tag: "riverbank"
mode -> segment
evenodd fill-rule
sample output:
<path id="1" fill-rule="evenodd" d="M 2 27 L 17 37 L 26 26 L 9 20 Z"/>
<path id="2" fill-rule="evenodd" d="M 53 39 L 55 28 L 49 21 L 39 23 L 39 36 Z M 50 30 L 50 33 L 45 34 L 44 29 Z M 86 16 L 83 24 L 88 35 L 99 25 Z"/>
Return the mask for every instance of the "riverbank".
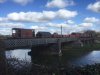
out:
<path id="1" fill-rule="evenodd" d="M 7 73 L 6 71 L 7 75 L 100 75 L 100 64 L 87 65 L 80 67 L 75 67 L 73 66 L 69 68 L 70 67 L 66 67 L 62 68 L 62 66 L 60 69 L 60 67 L 54 70 L 52 67 L 52 69 L 48 69 L 48 67 L 41 65 L 39 65 L 31 64 L 24 60 L 19 60 L 15 58 L 11 59 L 8 59 L 7 62 L 7 67 L 6 65 Z M 23 63 L 25 64 L 22 64 Z M 33 66 L 30 66 L 31 65 Z M 32 70 L 33 69 L 35 70 Z"/>
<path id="2" fill-rule="evenodd" d="M 83 67 L 77 67 L 73 69 L 71 74 L 67 74 L 70 75 L 100 75 L 100 64 L 96 64 L 92 65 L 87 65 Z"/>
<path id="3" fill-rule="evenodd" d="M 100 44 L 94 43 L 96 44 L 87 44 L 81 47 L 82 46 L 65 46 L 61 49 L 65 51 L 68 50 L 81 50 L 79 51 L 85 50 L 83 51 L 87 50 L 86 51 L 96 50 L 100 50 Z"/>
<path id="4" fill-rule="evenodd" d="M 79 49 L 81 48 L 77 49 L 79 47 L 76 47 L 76 49 L 71 50 L 67 49 L 69 50 L 65 50 L 64 49 L 63 54 L 61 57 L 57 56 L 51 56 L 53 55 L 48 56 L 44 55 L 45 56 L 37 56 L 36 54 L 36 57 L 32 56 L 31 57 L 31 63 L 29 63 L 26 59 L 26 57 L 24 60 L 17 57 L 11 57 L 10 59 L 6 59 L 6 63 L 7 75 L 100 75 L 99 71 L 98 69 L 100 68 L 100 64 L 94 64 L 98 62 L 96 62 L 90 65 L 87 65 L 88 63 L 87 64 L 82 66 L 83 67 L 79 66 L 78 67 L 73 65 L 74 64 L 70 64 L 73 63 L 68 60 L 70 59 L 74 59 L 72 58 L 76 59 L 78 57 L 89 56 L 88 54 L 92 55 L 91 54 L 92 51 L 90 50 L 91 51 L 87 50 L 81 50 Z M 86 45 L 85 47 L 83 48 L 87 47 L 85 48 L 89 48 L 90 47 Z M 87 58 L 87 61 L 85 60 L 83 61 L 87 62 L 89 60 Z M 90 59 L 93 59 L 91 58 L 93 57 L 89 58 L 90 63 L 91 62 Z M 99 59 L 100 58 L 96 59 L 99 60 Z M 12 51 L 11 53 L 13 54 Z M 92 54 L 95 56 L 93 53 Z M 75 48 L 74 46 L 73 48 Z M 22 51 L 21 53 L 23 53 Z"/>

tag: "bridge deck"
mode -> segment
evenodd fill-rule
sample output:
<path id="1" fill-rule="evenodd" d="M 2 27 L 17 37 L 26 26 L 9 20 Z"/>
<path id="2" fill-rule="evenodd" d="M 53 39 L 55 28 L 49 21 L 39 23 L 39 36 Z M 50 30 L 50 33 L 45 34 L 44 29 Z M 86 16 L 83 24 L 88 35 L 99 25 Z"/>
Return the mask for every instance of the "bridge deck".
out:
<path id="1" fill-rule="evenodd" d="M 53 43 L 57 43 L 57 40 L 59 39 L 61 43 L 62 42 L 65 42 L 78 40 L 76 38 L 34 38 L 36 39 L 7 39 L 3 40 L 4 44 L 5 44 L 5 48 L 8 49 L 12 49 L 13 47 L 13 49 L 21 47 L 21 48 L 28 47 L 29 48 L 35 45 L 48 44 Z"/>

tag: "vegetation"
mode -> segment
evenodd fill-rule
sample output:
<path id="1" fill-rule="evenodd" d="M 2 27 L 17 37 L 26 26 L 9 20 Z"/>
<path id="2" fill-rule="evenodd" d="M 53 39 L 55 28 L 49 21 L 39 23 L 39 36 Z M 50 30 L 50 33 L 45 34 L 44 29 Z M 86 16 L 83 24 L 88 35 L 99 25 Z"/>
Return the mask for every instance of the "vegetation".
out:
<path id="1" fill-rule="evenodd" d="M 85 51 L 86 50 L 90 51 L 91 50 L 100 50 L 100 44 L 98 43 L 99 44 L 96 43 L 94 44 L 85 44 L 83 47 L 79 46 L 64 46 L 62 50 L 81 50 L 79 51 L 84 50 Z"/>
<path id="2" fill-rule="evenodd" d="M 30 63 L 26 60 L 20 60 L 17 58 L 10 58 L 6 60 L 6 75 L 31 75 L 31 63 Z"/>
<path id="3" fill-rule="evenodd" d="M 38 68 L 37 70 L 35 67 L 37 66 L 33 66 L 32 65 L 32 64 L 25 60 L 19 60 L 16 58 L 9 58 L 11 59 L 7 59 L 7 63 L 6 67 L 7 71 L 6 69 L 6 75 L 100 75 L 100 64 L 88 65 L 81 67 L 75 67 L 73 66 L 69 68 L 70 67 L 59 68 L 54 71 L 54 69 L 53 68 L 48 70 L 47 69 L 45 66 L 43 69 L 40 69 L 38 65 L 37 69 Z M 33 70 L 32 71 L 32 67 L 34 67 L 35 69 Z"/>

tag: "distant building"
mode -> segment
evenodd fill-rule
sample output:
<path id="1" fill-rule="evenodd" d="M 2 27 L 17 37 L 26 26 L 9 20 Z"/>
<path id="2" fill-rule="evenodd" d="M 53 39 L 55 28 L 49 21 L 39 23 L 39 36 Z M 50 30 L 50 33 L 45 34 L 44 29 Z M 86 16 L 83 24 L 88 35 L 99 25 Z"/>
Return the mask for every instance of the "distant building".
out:
<path id="1" fill-rule="evenodd" d="M 29 29 L 17 28 L 13 28 L 12 31 L 12 37 L 15 38 L 31 38 L 35 37 L 35 30 L 33 29 Z"/>
<path id="2" fill-rule="evenodd" d="M 96 36 L 96 32 L 91 30 L 88 30 L 83 33 L 74 33 L 76 32 L 72 33 L 71 33 L 70 37 L 74 37 L 85 38 L 95 38 Z"/>
<path id="3" fill-rule="evenodd" d="M 83 33 L 89 37 L 93 38 L 97 37 L 97 35 L 95 31 L 91 30 L 88 30 Z"/>
<path id="4" fill-rule="evenodd" d="M 51 33 L 49 32 L 37 32 L 36 37 L 41 38 L 45 38 L 52 37 Z"/>
<path id="5" fill-rule="evenodd" d="M 81 37 L 82 33 L 79 33 L 75 32 L 77 33 L 74 32 L 72 33 L 71 33 L 70 37 L 77 37 L 77 38 Z"/>
<path id="6" fill-rule="evenodd" d="M 54 38 L 59 36 L 59 34 L 58 33 L 54 33 L 53 32 L 52 37 L 54 37 Z"/>

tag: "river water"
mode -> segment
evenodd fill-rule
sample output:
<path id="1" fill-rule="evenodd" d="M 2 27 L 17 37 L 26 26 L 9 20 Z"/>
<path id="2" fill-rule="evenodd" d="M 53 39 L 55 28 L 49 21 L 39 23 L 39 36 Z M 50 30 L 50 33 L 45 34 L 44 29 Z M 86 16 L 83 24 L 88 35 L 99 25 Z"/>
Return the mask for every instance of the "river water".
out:
<path id="1" fill-rule="evenodd" d="M 0 73 L 0 75 L 5 75 L 5 71 L 7 74 L 9 71 L 9 75 L 13 75 L 13 73 L 15 73 L 14 75 L 66 75 L 66 70 L 69 73 L 72 67 L 73 68 L 77 66 L 83 66 L 88 64 L 91 65 L 96 63 L 100 63 L 100 52 L 99 50 L 85 51 L 87 50 L 82 51 L 78 50 L 70 50 L 62 51 L 62 54 L 64 55 L 61 56 L 53 54 L 54 55 L 42 54 L 43 53 L 39 52 L 40 54 L 38 54 L 32 53 L 35 51 L 31 51 L 30 49 L 14 49 L 16 50 L 12 50 L 0 52 L 0 68 L 1 66 L 0 71 L 3 73 Z M 5 63 L 5 59 L 7 60 Z M 38 53 L 38 51 L 35 52 L 37 53 Z M 41 51 L 43 51 L 42 48 Z M 65 74 L 62 74 L 63 72 Z M 60 72 L 61 74 L 59 74 Z M 71 75 L 73 75 L 72 73 Z"/>
<path id="2" fill-rule="evenodd" d="M 15 57 L 19 59 L 20 60 L 26 60 L 31 63 L 39 64 L 48 65 L 46 66 L 50 65 L 48 66 L 53 66 L 57 64 L 58 66 L 58 63 L 62 64 L 64 67 L 64 65 L 68 65 L 71 64 L 69 65 L 79 66 L 83 66 L 88 64 L 92 65 L 90 64 L 100 63 L 100 51 L 99 50 L 95 50 L 86 52 L 80 52 L 82 51 L 78 52 L 80 51 L 69 52 L 63 53 L 65 54 L 60 57 L 58 56 L 47 56 L 49 55 L 37 56 L 38 55 L 35 56 L 31 54 L 30 56 L 28 53 L 29 52 L 32 50 L 28 49 L 16 49 L 14 50 L 6 51 L 5 54 L 6 54 L 6 58 Z"/>

